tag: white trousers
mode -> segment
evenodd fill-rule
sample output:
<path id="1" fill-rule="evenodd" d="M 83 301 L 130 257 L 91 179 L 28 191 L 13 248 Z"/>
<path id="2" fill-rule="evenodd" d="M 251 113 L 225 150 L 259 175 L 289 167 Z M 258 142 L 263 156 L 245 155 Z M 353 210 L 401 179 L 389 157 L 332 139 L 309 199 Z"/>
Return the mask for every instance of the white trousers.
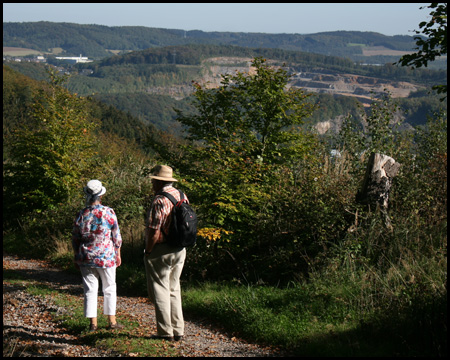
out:
<path id="1" fill-rule="evenodd" d="M 99 278 L 101 279 L 104 299 L 104 306 L 103 311 L 104 315 L 116 315 L 116 267 L 106 268 L 99 268 L 84 266 L 80 266 L 82 276 L 84 292 L 84 316 L 88 318 L 93 318 L 97 317 L 97 305 L 99 282 Z"/>

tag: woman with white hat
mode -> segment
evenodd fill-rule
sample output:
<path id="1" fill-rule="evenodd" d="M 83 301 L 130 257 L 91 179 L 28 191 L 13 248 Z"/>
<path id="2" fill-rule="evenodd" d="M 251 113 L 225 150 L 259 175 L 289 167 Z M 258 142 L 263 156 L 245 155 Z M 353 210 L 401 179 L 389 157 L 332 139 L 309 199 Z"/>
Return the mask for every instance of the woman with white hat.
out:
<path id="1" fill-rule="evenodd" d="M 86 207 L 78 213 L 74 223 L 72 241 L 72 245 L 75 256 L 74 260 L 76 267 L 80 269 L 82 276 L 84 292 L 84 316 L 90 319 L 90 331 L 97 331 L 97 302 L 99 281 L 101 277 L 104 299 L 104 314 L 108 316 L 110 329 L 124 328 L 116 322 L 116 267 L 121 265 L 120 249 L 122 244 L 122 240 L 116 215 L 113 209 L 101 204 L 102 196 L 106 193 L 106 189 L 99 180 L 91 180 L 83 190 L 86 196 Z"/>

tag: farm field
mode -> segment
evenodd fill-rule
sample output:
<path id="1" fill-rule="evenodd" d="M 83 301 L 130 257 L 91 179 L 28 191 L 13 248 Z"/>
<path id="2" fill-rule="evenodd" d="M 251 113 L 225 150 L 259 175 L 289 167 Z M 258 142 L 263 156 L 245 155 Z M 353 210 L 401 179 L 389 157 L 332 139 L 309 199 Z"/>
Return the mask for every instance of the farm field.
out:
<path id="1" fill-rule="evenodd" d="M 406 54 L 410 54 L 414 52 L 415 51 L 407 51 L 395 50 L 389 49 L 383 46 L 374 46 L 370 47 L 363 47 L 362 50 L 364 56 L 375 56 L 379 55 L 390 56 L 402 56 Z"/>
<path id="2" fill-rule="evenodd" d="M 6 56 L 18 56 L 37 55 L 43 55 L 44 53 L 40 51 L 32 49 L 15 47 L 3 47 L 3 55 Z"/>
<path id="3" fill-rule="evenodd" d="M 44 52 L 33 49 L 16 47 L 3 47 L 3 55 L 6 56 L 19 56 L 38 55 L 53 54 L 55 55 L 60 53 L 64 50 L 63 49 L 58 47 L 57 48 L 53 48 L 52 47 L 51 52 Z"/>

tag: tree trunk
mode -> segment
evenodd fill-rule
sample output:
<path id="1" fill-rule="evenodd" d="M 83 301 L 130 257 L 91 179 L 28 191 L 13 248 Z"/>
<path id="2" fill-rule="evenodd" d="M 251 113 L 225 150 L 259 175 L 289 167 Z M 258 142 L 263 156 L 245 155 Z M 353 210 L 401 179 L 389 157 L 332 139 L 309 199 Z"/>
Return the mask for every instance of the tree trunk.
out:
<path id="1" fill-rule="evenodd" d="M 394 161 L 394 159 L 388 156 L 376 153 L 372 153 L 369 160 L 362 188 L 356 195 L 356 201 L 369 206 L 369 208 L 380 208 L 385 217 L 386 226 L 390 229 L 393 229 L 387 212 L 390 189 L 392 185 L 393 179 L 398 173 L 401 164 Z"/>

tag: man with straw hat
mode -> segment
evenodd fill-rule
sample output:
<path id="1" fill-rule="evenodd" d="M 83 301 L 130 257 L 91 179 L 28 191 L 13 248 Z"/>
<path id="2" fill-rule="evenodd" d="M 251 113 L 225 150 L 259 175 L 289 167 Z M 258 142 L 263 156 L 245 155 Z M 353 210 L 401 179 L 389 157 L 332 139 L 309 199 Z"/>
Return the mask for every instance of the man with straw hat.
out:
<path id="1" fill-rule="evenodd" d="M 144 261 L 146 270 L 148 293 L 151 300 L 155 306 L 157 325 L 157 334 L 153 335 L 152 339 L 181 340 L 184 334 L 184 322 L 182 310 L 181 297 L 180 279 L 187 251 L 182 247 L 175 247 L 168 244 L 164 234 L 168 234 L 171 219 L 170 215 L 174 205 L 167 197 L 157 194 L 161 192 L 170 193 L 177 201 L 181 200 L 180 192 L 173 186 L 173 182 L 178 182 L 173 177 L 173 172 L 171 166 L 159 165 L 152 169 L 151 179 L 155 195 L 146 220 Z"/>

